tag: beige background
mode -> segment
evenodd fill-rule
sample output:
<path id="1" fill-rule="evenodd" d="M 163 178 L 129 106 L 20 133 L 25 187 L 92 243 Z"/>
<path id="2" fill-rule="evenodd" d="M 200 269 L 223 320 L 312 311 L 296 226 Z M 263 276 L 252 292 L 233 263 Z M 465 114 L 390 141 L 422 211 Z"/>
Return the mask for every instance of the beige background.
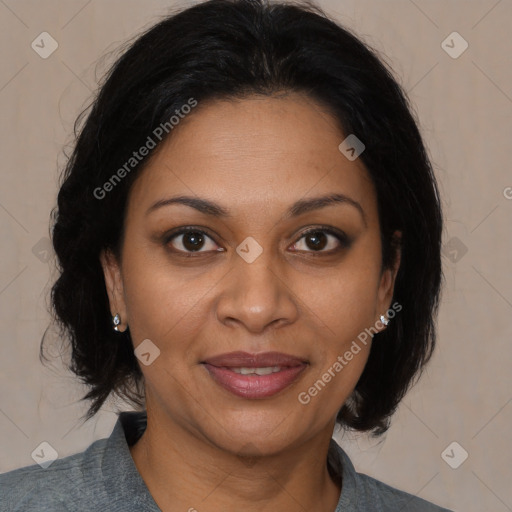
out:
<path id="1" fill-rule="evenodd" d="M 397 487 L 458 511 L 512 511 L 511 460 L 512 390 L 510 376 L 512 329 L 511 221 L 512 201 L 510 155 L 512 128 L 512 2 L 508 0 L 457 1 L 395 0 L 322 0 L 319 4 L 384 54 L 411 96 L 439 179 L 446 216 L 445 241 L 448 245 L 444 261 L 446 280 L 439 322 L 440 337 L 436 355 L 416 388 L 405 398 L 385 439 L 377 446 L 364 439 L 339 439 L 352 456 L 357 469 Z M 0 202 L 0 323 L 2 330 L 0 349 L 0 472 L 33 463 L 31 452 L 43 441 L 48 441 L 62 457 L 83 450 L 94 440 L 109 435 L 115 419 L 113 402 L 86 426 L 76 422 L 85 409 L 77 400 L 83 391 L 57 361 L 49 368 L 42 367 L 38 359 L 39 342 L 50 320 L 46 310 L 47 294 L 55 275 L 52 258 L 47 259 L 49 213 L 56 199 L 58 173 L 64 161 L 63 147 L 70 144 L 74 118 L 85 106 L 111 57 L 99 58 L 156 21 L 175 2 L 120 0 L 1 0 L 0 5 L 0 44 L 3 50 L 0 77 L 0 146 L 2 151 Z M 48 59 L 42 59 L 30 46 L 42 31 L 48 31 L 60 46 Z M 441 42 L 455 30 L 470 44 L 464 53 L 454 60 L 442 49 Z M 470 454 L 461 466 L 453 470 L 440 455 L 455 440 Z"/>

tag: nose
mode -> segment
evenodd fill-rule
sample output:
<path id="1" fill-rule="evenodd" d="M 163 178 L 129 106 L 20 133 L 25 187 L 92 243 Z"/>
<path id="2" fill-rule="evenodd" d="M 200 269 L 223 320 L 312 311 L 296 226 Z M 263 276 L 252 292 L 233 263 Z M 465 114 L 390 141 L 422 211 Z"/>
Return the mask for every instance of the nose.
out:
<path id="1" fill-rule="evenodd" d="M 297 297 L 293 294 L 292 287 L 288 281 L 282 268 L 278 263 L 272 261 L 271 254 L 265 251 L 253 262 L 249 263 L 237 255 L 234 255 L 233 267 L 222 281 L 222 287 L 216 305 L 216 315 L 218 320 L 227 326 L 243 328 L 252 333 L 260 333 L 271 326 L 275 328 L 295 322 L 298 316 L 299 309 L 297 303 Z"/>

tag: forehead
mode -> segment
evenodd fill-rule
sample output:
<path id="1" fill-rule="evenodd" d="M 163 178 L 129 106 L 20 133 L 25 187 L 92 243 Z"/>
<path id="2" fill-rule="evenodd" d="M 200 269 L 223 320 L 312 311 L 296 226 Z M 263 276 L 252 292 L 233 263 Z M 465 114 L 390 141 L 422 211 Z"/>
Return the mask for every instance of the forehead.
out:
<path id="1" fill-rule="evenodd" d="M 349 161 L 337 148 L 345 137 L 336 120 L 325 108 L 306 96 L 296 93 L 291 93 L 285 96 L 274 97 L 254 96 L 239 100 L 213 101 L 201 104 L 172 131 L 170 137 L 163 142 L 132 187 L 130 203 L 133 209 L 146 209 L 156 200 L 178 193 L 212 198 L 235 209 L 245 206 L 267 212 L 270 204 L 284 206 L 303 197 L 329 192 L 343 193 L 366 205 L 365 209 L 370 210 L 375 206 L 375 192 L 368 173 L 360 159 Z"/>

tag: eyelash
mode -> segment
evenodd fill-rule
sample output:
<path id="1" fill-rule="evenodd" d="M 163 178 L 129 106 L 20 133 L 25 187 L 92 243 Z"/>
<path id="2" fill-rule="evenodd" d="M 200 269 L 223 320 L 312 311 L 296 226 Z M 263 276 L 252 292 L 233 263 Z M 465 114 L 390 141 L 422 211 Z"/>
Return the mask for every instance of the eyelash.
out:
<path id="1" fill-rule="evenodd" d="M 297 244 L 297 243 L 311 233 L 315 233 L 322 232 L 334 236 L 340 244 L 340 247 L 326 251 L 322 250 L 318 251 L 308 250 L 310 251 L 296 251 L 299 252 L 307 252 L 314 256 L 331 255 L 343 249 L 349 248 L 352 242 L 350 238 L 342 231 L 339 231 L 327 226 L 319 226 L 314 228 L 311 228 L 302 233 L 293 245 Z M 196 233 L 201 235 L 205 235 L 216 243 L 212 236 L 208 234 L 205 230 L 194 226 L 190 226 L 185 228 L 179 228 L 176 230 L 163 236 L 163 242 L 164 246 L 168 246 L 173 239 L 181 235 L 189 233 Z M 190 252 L 175 249 L 170 252 L 186 257 L 195 257 L 212 251 L 200 251 Z M 214 251 L 212 252 L 223 252 L 221 251 Z"/>

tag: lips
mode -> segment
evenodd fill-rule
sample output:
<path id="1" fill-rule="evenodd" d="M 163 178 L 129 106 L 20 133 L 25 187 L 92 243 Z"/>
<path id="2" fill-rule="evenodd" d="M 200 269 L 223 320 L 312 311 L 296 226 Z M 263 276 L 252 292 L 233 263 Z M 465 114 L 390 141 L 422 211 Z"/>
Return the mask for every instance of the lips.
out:
<path id="1" fill-rule="evenodd" d="M 280 367 L 292 367 L 305 364 L 307 361 L 298 357 L 278 352 L 267 352 L 256 354 L 252 354 L 240 351 L 217 355 L 202 362 L 218 367 L 235 368 L 243 367 L 247 368 Z"/>
<path id="2" fill-rule="evenodd" d="M 299 357 L 277 352 L 269 352 L 257 354 L 251 354 L 244 352 L 233 352 L 228 354 L 223 354 L 209 358 L 202 362 L 208 373 L 216 383 L 236 396 L 248 399 L 259 399 L 273 396 L 289 386 L 298 379 L 309 363 Z"/>

